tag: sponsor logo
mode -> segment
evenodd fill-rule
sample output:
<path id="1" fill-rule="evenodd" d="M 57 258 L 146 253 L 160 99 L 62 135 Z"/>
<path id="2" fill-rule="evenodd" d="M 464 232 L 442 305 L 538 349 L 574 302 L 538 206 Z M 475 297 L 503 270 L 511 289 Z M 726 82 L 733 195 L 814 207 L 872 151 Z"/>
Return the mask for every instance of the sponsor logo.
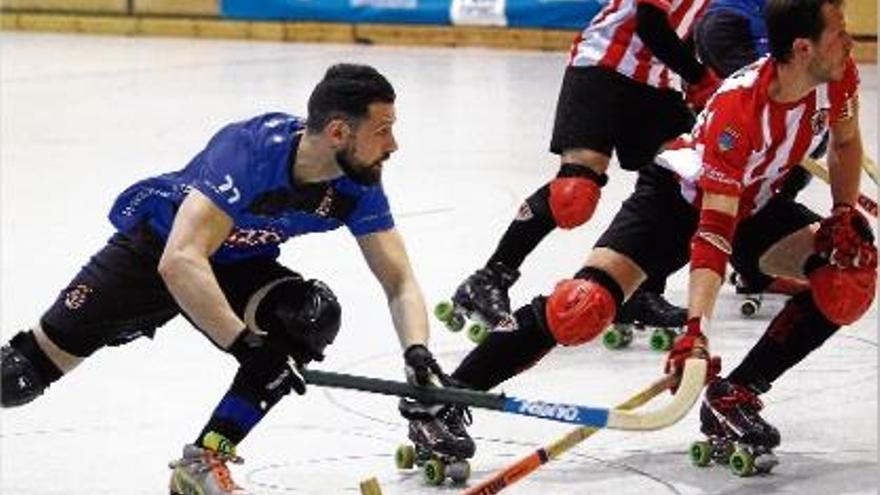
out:
<path id="1" fill-rule="evenodd" d="M 519 208 L 515 217 L 515 220 L 520 221 L 527 221 L 533 218 L 534 214 L 527 202 L 523 202 Z"/>
<path id="2" fill-rule="evenodd" d="M 555 419 L 575 422 L 579 416 L 578 408 L 574 406 L 563 404 L 548 403 L 540 401 L 522 401 L 519 408 L 520 413 L 538 417 Z"/>
<path id="3" fill-rule="evenodd" d="M 255 229 L 239 228 L 235 227 L 224 243 L 227 246 L 235 248 L 253 247 L 274 244 L 279 244 L 284 241 L 287 237 L 276 231 L 267 229 Z"/>
<path id="4" fill-rule="evenodd" d="M 739 131 L 729 125 L 720 133 L 717 141 L 719 149 L 723 152 L 729 151 L 735 147 L 737 142 L 741 135 Z"/>
<path id="5" fill-rule="evenodd" d="M 828 124 L 828 109 L 819 109 L 810 117 L 810 124 L 813 135 L 817 136 L 825 132 L 827 128 Z"/>
<path id="6" fill-rule="evenodd" d="M 93 292 L 92 288 L 84 284 L 80 284 L 66 292 L 64 303 L 67 308 L 71 310 L 78 310 L 86 303 L 89 295 Z"/>

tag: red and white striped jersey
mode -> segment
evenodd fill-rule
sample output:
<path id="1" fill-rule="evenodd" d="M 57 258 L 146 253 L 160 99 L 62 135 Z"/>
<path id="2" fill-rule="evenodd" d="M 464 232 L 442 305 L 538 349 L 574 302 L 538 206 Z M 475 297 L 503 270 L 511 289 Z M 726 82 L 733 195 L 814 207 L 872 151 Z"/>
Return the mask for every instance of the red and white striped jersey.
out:
<path id="1" fill-rule="evenodd" d="M 636 7 L 642 3 L 648 3 L 667 12 L 671 26 L 682 40 L 690 35 L 695 21 L 710 0 L 609 0 L 605 7 L 595 16 L 591 22 L 574 40 L 570 55 L 569 64 L 576 66 L 602 66 L 611 69 L 636 81 L 660 88 L 681 89 L 681 78 L 656 58 L 642 41 L 636 32 Z"/>
<path id="2" fill-rule="evenodd" d="M 786 175 L 819 146 L 828 127 L 853 117 L 859 81 L 857 66 L 851 58 L 847 61 L 844 77 L 840 81 L 821 84 L 800 100 L 790 103 L 778 103 L 769 99 L 768 90 L 776 72 L 776 63 L 770 58 L 764 58 L 726 78 L 699 117 L 691 134 L 682 136 L 656 157 L 658 164 L 679 174 L 682 194 L 690 202 L 699 206 L 703 191 L 739 196 L 739 218 L 752 215 L 766 204 L 771 197 L 779 191 Z"/>

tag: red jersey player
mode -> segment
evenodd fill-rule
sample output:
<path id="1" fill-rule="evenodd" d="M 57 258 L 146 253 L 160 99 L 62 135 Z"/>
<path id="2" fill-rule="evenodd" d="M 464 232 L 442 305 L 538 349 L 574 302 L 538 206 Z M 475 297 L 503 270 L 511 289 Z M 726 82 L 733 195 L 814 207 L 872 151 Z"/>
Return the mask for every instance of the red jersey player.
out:
<path id="1" fill-rule="evenodd" d="M 858 122 L 858 72 L 850 56 L 852 40 L 845 27 L 841 0 L 768 0 L 767 15 L 771 55 L 732 75 L 709 101 L 693 131 L 657 157 L 656 164 L 640 168 L 637 185 L 574 278 L 559 282 L 550 296 L 540 296 L 514 313 L 519 329 L 514 332 L 494 332 L 461 363 L 451 377 L 474 388 L 486 390 L 525 370 L 557 345 L 579 345 L 594 339 L 615 317 L 622 303 L 646 278 L 662 277 L 690 262 L 688 331 L 676 343 L 667 362 L 667 371 L 678 371 L 686 357 L 696 353 L 708 356 L 703 332 L 708 328 L 728 260 L 736 267 L 757 261 L 766 274 L 808 280 L 810 289 L 791 298 L 738 366 L 724 379 L 711 376 L 701 411 L 702 431 L 724 446 L 735 440 L 745 447 L 739 460 L 751 455 L 755 464 L 743 463 L 743 475 L 753 468 L 768 470 L 777 462 L 771 451 L 780 441 L 779 431 L 761 418 L 758 394 L 768 391 L 772 382 L 822 344 L 841 326 L 857 321 L 870 307 L 875 293 L 877 252 L 867 220 L 853 206 L 858 194 L 863 149 Z M 834 204 L 830 217 L 823 218 L 777 190 L 786 176 L 818 144 L 827 128 L 830 133 L 828 160 Z"/>

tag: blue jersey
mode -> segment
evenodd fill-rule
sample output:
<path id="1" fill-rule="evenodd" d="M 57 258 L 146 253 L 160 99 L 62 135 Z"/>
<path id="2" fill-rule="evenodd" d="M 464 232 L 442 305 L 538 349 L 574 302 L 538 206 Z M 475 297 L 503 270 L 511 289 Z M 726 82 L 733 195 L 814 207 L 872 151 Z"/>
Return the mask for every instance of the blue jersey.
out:
<path id="1" fill-rule="evenodd" d="M 344 176 L 322 183 L 293 186 L 293 167 L 299 143 L 305 127 L 303 120 L 283 113 L 269 113 L 245 121 L 233 123 L 220 130 L 200 153 L 183 169 L 143 180 L 128 188 L 118 196 L 109 214 L 110 221 L 120 232 L 129 232 L 144 223 L 164 239 L 168 237 L 177 209 L 191 189 L 197 189 L 233 219 L 234 226 L 230 235 L 211 259 L 218 262 L 227 262 L 258 256 L 276 257 L 280 254 L 279 245 L 291 237 L 316 232 L 330 231 L 345 225 L 353 235 L 358 236 L 389 229 L 394 225 L 387 198 L 381 185 L 367 186 L 359 184 Z"/>
<path id="2" fill-rule="evenodd" d="M 732 11 L 747 19 L 749 24 L 753 45 L 759 58 L 769 53 L 768 33 L 764 16 L 764 12 L 766 0 L 712 0 L 706 11 L 707 15 L 714 12 L 725 11 Z"/>

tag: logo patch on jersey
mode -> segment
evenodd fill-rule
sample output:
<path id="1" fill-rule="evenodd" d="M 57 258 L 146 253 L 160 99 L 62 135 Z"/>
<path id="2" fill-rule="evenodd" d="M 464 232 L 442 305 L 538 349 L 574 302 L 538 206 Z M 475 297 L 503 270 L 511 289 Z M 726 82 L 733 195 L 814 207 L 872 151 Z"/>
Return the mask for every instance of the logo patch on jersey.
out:
<path id="1" fill-rule="evenodd" d="M 66 293 L 64 303 L 67 308 L 71 310 L 78 310 L 86 303 L 89 294 L 93 292 L 92 288 L 84 284 L 79 284 Z"/>
<path id="2" fill-rule="evenodd" d="M 520 221 L 527 221 L 533 218 L 534 214 L 528 203 L 524 201 L 519 208 L 515 217 L 515 220 Z"/>
<path id="3" fill-rule="evenodd" d="M 828 126 L 828 109 L 824 108 L 823 109 L 819 109 L 811 116 L 810 123 L 812 132 L 815 137 L 825 132 Z"/>
<path id="4" fill-rule="evenodd" d="M 731 126 L 727 126 L 718 136 L 718 148 L 723 152 L 729 151 L 735 147 L 738 139 L 740 138 L 740 132 Z"/>

